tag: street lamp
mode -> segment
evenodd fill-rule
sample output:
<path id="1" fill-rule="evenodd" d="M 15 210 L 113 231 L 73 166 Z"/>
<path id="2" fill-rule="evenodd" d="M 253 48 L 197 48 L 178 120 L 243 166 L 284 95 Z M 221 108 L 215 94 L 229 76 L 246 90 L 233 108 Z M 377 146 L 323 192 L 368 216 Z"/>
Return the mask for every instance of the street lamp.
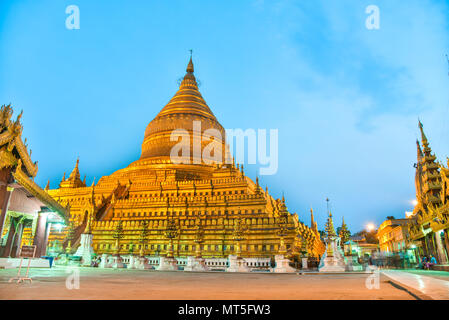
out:
<path id="1" fill-rule="evenodd" d="M 369 232 L 371 232 L 375 230 L 375 225 L 372 223 L 368 223 L 366 226 L 366 230 Z"/>

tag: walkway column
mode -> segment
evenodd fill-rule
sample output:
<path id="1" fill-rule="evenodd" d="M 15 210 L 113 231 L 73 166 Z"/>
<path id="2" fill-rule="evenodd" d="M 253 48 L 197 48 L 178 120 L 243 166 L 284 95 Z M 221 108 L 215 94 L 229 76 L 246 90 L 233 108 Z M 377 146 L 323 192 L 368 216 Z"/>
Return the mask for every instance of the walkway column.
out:
<path id="1" fill-rule="evenodd" d="M 16 235 L 20 232 L 15 232 L 21 230 L 16 230 L 16 226 L 15 221 L 17 224 L 18 218 L 16 217 L 11 217 L 10 219 L 10 223 L 7 240 L 4 249 L 3 253 L 3 257 L 13 257 L 12 254 L 13 254 L 13 250 L 12 250 L 15 243 L 15 238 L 18 236 Z"/>
<path id="2" fill-rule="evenodd" d="M 444 240 L 444 245 L 446 249 L 446 251 L 449 255 L 449 229 L 446 229 L 444 232 L 444 236 L 445 242 Z"/>
<path id="3" fill-rule="evenodd" d="M 15 229 L 15 236 L 11 244 L 10 253 L 10 257 L 14 258 L 18 257 L 20 253 L 20 249 L 22 240 L 23 231 L 24 227 L 23 223 L 20 224 L 19 223 Z"/>
<path id="4" fill-rule="evenodd" d="M 35 233 L 34 237 L 33 244 L 36 245 L 36 257 L 40 257 L 46 253 L 46 248 L 48 236 L 47 224 L 47 220 L 48 212 L 44 211 L 40 211 L 38 214 L 38 218 L 37 220 Z"/>
<path id="5" fill-rule="evenodd" d="M 3 234 L 4 224 L 6 217 L 9 201 L 11 193 L 12 193 L 13 189 L 8 187 L 8 185 L 10 177 L 11 169 L 9 168 L 4 168 L 0 170 L 0 239 Z"/>
<path id="6" fill-rule="evenodd" d="M 437 231 L 435 234 L 435 240 L 437 248 L 438 259 L 440 264 L 445 264 L 447 263 L 447 259 L 446 254 L 443 247 L 443 243 L 442 243 L 440 231 Z"/>

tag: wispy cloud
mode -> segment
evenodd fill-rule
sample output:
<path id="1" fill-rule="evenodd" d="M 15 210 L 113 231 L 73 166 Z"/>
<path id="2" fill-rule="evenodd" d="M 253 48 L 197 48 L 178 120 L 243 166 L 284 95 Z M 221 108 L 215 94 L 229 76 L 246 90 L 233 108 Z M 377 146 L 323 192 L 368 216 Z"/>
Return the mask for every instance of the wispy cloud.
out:
<path id="1" fill-rule="evenodd" d="M 282 1 L 271 6 L 265 2 L 266 13 L 271 14 L 273 30 L 277 30 L 277 37 L 286 57 L 285 61 L 295 72 L 296 94 L 291 96 L 291 103 L 297 107 L 295 115 L 289 114 L 293 126 L 300 126 L 295 130 L 301 141 L 303 154 L 299 153 L 297 181 L 302 194 L 297 204 L 304 211 L 309 204 L 323 207 L 325 193 L 332 193 L 340 214 L 351 215 L 354 225 L 361 226 L 366 218 L 373 215 L 379 223 L 389 213 L 400 217 L 409 206 L 408 199 L 414 197 L 412 165 L 415 159 L 414 141 L 417 131 L 417 118 L 422 117 L 436 152 L 442 155 L 449 155 L 449 145 L 443 142 L 449 140 L 448 122 L 449 108 L 449 84 L 444 54 L 449 51 L 448 4 L 441 1 L 407 1 L 407 4 L 389 1 L 330 1 L 298 2 Z M 365 7 L 374 3 L 381 9 L 381 30 L 369 30 L 365 28 Z M 314 168 L 314 174 L 303 174 L 302 168 Z M 298 141 L 296 137 L 289 140 L 292 144 Z M 288 149 L 283 156 L 288 158 Z"/>

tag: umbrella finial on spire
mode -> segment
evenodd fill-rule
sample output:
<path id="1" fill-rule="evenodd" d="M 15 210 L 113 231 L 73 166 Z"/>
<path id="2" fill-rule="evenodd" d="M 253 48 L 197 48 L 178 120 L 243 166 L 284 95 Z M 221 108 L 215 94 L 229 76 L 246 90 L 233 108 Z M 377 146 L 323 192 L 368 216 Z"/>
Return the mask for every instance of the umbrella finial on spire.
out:
<path id="1" fill-rule="evenodd" d="M 194 67 L 192 59 L 192 54 L 193 50 L 190 50 L 190 59 L 186 70 L 188 74 L 189 73 L 193 73 L 194 71 Z"/>

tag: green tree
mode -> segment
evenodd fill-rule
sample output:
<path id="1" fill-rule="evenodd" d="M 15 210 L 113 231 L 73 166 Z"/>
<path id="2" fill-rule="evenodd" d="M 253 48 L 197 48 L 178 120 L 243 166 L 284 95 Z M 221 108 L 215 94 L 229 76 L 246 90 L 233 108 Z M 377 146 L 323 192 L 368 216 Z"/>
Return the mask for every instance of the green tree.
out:
<path id="1" fill-rule="evenodd" d="M 343 218 L 342 221 L 342 225 L 339 229 L 339 236 L 341 240 L 341 246 L 343 247 L 345 242 L 349 241 L 351 234 Z"/>

